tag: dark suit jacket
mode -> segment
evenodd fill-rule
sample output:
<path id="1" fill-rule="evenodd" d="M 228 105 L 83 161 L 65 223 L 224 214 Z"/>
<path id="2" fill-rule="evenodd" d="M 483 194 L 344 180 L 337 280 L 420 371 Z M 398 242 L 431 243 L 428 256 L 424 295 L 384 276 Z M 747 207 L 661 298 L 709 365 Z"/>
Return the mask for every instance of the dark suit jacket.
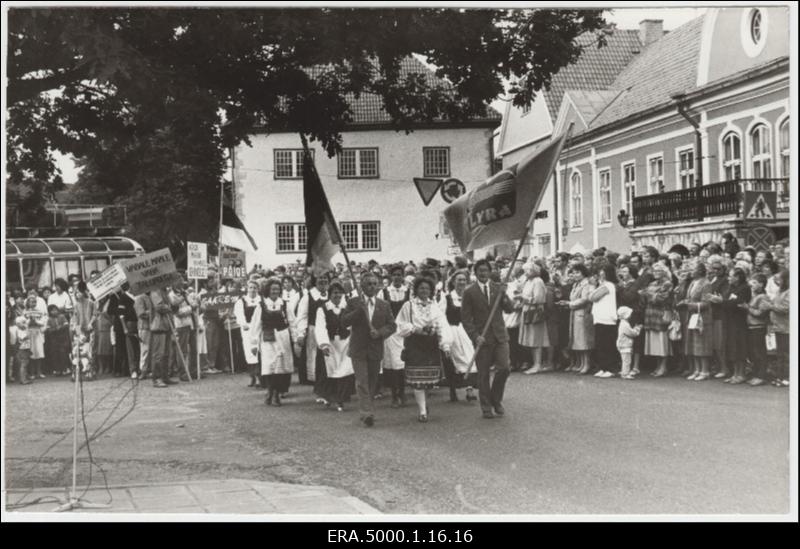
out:
<path id="1" fill-rule="evenodd" d="M 349 347 L 349 356 L 356 359 L 369 360 L 381 360 L 383 356 L 384 340 L 396 331 L 396 323 L 390 307 L 388 303 L 376 297 L 375 302 L 375 307 L 372 320 L 372 327 L 379 332 L 381 337 L 377 339 L 373 339 L 370 334 L 370 326 L 367 316 L 365 302 L 360 298 L 353 298 L 349 300 L 346 307 L 341 316 L 343 325 L 351 328 L 351 335 Z"/>
<path id="2" fill-rule="evenodd" d="M 492 304 L 488 302 L 478 283 L 474 283 L 465 290 L 462 300 L 461 320 L 468 335 L 474 343 L 481 333 L 490 313 Z M 500 304 L 493 317 L 488 331 L 486 335 L 486 342 L 490 344 L 498 342 L 508 342 L 509 338 L 502 313 L 513 313 L 513 303 L 503 291 Z M 493 301 L 498 292 L 501 292 L 500 285 L 490 281 L 490 296 Z"/>
<path id="3" fill-rule="evenodd" d="M 728 277 L 722 276 L 714 279 L 710 284 L 707 290 L 707 294 L 720 294 L 724 300 L 727 300 L 730 294 Z M 712 319 L 716 320 L 723 319 L 726 313 L 725 310 L 724 302 L 722 303 L 711 303 Z"/>

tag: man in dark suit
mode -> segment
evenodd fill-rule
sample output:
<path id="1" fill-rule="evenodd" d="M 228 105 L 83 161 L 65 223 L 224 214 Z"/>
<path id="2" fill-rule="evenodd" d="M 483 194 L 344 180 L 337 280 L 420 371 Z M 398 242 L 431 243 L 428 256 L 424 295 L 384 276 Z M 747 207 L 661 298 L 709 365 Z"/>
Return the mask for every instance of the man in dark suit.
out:
<path id="1" fill-rule="evenodd" d="M 355 376 L 361 419 L 368 428 L 374 425 L 374 405 L 373 398 L 377 390 L 378 377 L 383 356 L 384 340 L 396 331 L 396 323 L 389 304 L 376 297 L 380 285 L 377 276 L 369 271 L 361 276 L 361 283 L 363 298 L 351 298 L 342 314 L 342 323 L 347 327 L 351 327 L 349 355 L 352 359 Z"/>
<path id="2" fill-rule="evenodd" d="M 483 417 L 488 419 L 505 414 L 502 404 L 505 384 L 509 374 L 509 338 L 501 312 L 513 313 L 513 303 L 506 294 L 506 285 L 490 282 L 491 268 L 489 261 L 481 260 L 475 264 L 474 271 L 478 280 L 465 290 L 462 300 L 462 323 L 467 333 L 478 349 L 476 359 L 480 399 Z M 500 305 L 490 319 L 489 328 L 484 338 L 481 334 L 492 308 L 493 301 L 500 295 Z M 494 380 L 490 384 L 490 369 L 493 364 L 496 369 Z"/>

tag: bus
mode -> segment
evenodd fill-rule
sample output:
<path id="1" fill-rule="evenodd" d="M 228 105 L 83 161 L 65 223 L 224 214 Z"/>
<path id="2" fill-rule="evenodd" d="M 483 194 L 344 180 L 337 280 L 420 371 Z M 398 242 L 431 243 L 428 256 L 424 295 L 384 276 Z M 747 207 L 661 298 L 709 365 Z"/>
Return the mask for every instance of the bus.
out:
<path id="1" fill-rule="evenodd" d="M 111 237 L 6 238 L 5 268 L 6 286 L 7 291 L 38 289 L 53 286 L 54 280 L 60 278 L 66 281 L 71 274 L 75 274 L 86 280 L 92 271 L 102 271 L 114 262 L 145 254 L 143 247 L 135 241 L 126 237 L 114 236 Z"/>

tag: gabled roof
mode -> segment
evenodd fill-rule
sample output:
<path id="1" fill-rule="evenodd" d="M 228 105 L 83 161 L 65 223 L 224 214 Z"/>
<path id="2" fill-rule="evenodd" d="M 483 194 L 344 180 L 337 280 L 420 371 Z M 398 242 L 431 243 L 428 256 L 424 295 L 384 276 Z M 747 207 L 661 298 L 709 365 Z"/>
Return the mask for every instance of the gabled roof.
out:
<path id="1" fill-rule="evenodd" d="M 553 78 L 550 89 L 543 92 L 552 121 L 555 122 L 564 94 L 568 90 L 598 90 L 610 87 L 622 70 L 636 58 L 642 48 L 638 30 L 615 29 L 607 37 L 607 44 L 599 49 L 595 43 L 597 39 L 593 33 L 581 35 L 576 41 L 586 47 L 575 63 L 562 68 Z"/>
<path id="2" fill-rule="evenodd" d="M 347 94 L 346 98 L 351 108 L 353 119 L 351 125 L 364 125 L 387 124 L 391 122 L 391 117 L 384 111 L 382 98 L 378 94 L 368 93 L 362 93 L 357 99 L 354 94 Z M 421 74 L 429 86 L 440 85 L 446 87 L 452 87 L 451 83 L 436 76 L 434 72 L 422 62 L 413 56 L 409 56 L 400 61 L 400 81 L 413 74 Z M 485 116 L 473 118 L 468 122 L 476 123 L 485 122 L 489 125 L 495 126 L 499 124 L 502 118 L 500 113 L 490 106 L 486 107 Z M 324 67 L 314 67 L 308 71 L 312 77 L 316 77 L 323 73 Z M 449 121 L 443 120 L 439 122 L 445 123 Z"/>
<path id="3" fill-rule="evenodd" d="M 591 125 L 592 129 L 604 125 L 670 102 L 671 95 L 693 88 L 696 84 L 701 38 L 704 16 L 700 16 L 673 30 L 648 46 L 620 72 L 609 88 L 621 93 Z"/>

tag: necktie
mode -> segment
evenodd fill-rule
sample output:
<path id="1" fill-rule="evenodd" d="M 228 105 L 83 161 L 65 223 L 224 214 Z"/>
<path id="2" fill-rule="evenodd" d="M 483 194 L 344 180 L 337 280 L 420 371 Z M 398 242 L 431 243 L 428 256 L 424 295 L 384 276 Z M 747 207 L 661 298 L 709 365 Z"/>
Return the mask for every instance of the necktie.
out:
<path id="1" fill-rule="evenodd" d="M 489 300 L 489 294 L 488 283 L 483 285 L 484 293 L 487 300 L 488 302 Z"/>
<path id="2" fill-rule="evenodd" d="M 373 298 L 369 298 L 369 308 L 368 310 L 370 323 L 372 319 L 374 311 L 374 303 Z"/>

